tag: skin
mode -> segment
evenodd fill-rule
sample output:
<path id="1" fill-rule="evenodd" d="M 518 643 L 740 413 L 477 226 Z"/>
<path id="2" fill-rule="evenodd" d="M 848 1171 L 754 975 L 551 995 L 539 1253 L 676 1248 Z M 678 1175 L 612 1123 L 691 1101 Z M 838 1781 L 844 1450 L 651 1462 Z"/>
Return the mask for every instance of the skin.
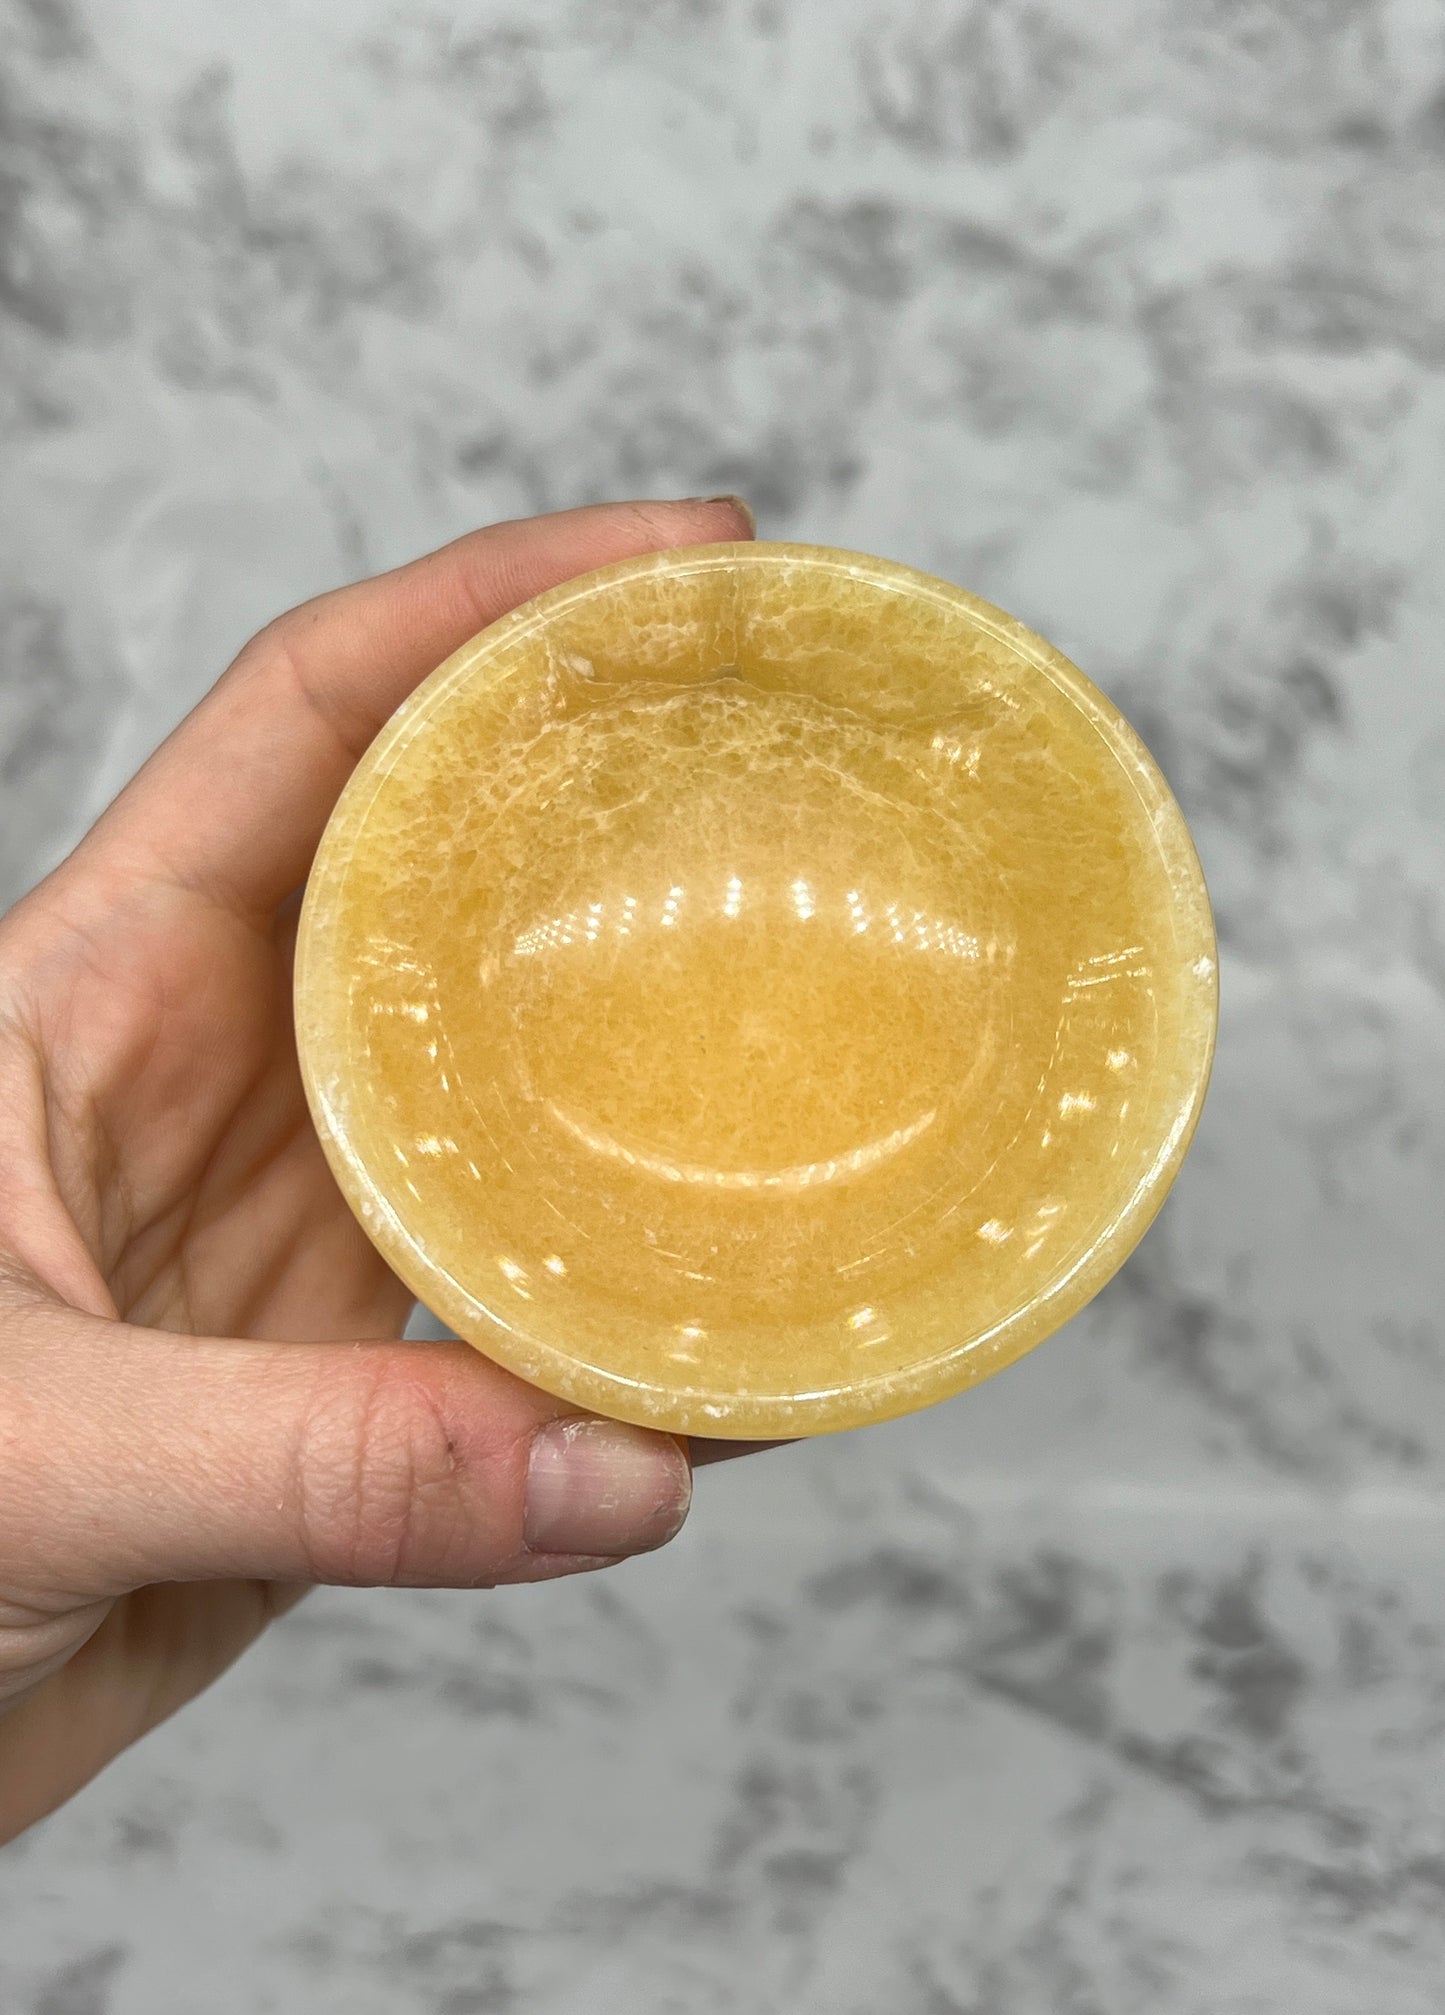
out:
<path id="1" fill-rule="evenodd" d="M 263 630 L 56 872 L 0 922 L 0 1840 L 12 1837 L 74 1794 L 112 1758 L 204 1688 L 313 1583 L 475 1587 L 571 1574 L 662 1543 L 681 1525 L 690 1488 L 688 1452 L 670 1437 L 581 1418 L 460 1345 L 401 1342 L 412 1299 L 362 1235 L 331 1178 L 311 1126 L 296 1065 L 289 985 L 299 891 L 330 809 L 359 755 L 404 696 L 461 642 L 527 598 L 581 572 L 644 551 L 751 536 L 746 507 L 721 500 L 601 506 L 485 529 L 408 567 L 307 603 Z"/>

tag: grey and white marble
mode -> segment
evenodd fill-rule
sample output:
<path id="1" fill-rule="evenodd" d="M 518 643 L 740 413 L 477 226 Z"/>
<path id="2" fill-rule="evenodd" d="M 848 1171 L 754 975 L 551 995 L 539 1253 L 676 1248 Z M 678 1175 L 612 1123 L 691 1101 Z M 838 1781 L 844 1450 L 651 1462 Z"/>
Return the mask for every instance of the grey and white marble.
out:
<path id="1" fill-rule="evenodd" d="M 1434 2015 L 1445 2001 L 1445 538 L 1445 18 L 1433 0 L 508 0 L 467 6 L 307 0 L 0 0 L 0 883 L 14 896 L 41 873 L 269 613 L 493 518 L 605 495 L 746 491 L 770 534 L 858 546 L 945 573 L 1034 622 L 1118 697 L 1157 750 L 1191 816 L 1218 905 L 1225 961 L 1221 1059 L 1199 1143 L 1167 1212 L 1119 1281 L 1063 1335 L 990 1386 L 912 1421 L 707 1474 L 679 1544 L 597 1581 L 479 1596 L 326 1593 L 303 1606 L 222 1686 L 0 1859 L 2 2015 L 508 2015 L 1144 2015 Z"/>

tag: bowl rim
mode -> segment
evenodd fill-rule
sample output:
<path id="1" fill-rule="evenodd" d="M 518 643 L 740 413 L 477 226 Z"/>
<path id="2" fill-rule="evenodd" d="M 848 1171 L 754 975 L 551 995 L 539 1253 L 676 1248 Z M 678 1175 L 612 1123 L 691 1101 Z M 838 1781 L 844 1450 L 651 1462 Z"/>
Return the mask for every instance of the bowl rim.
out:
<path id="1" fill-rule="evenodd" d="M 795 1438 L 890 1419 L 966 1388 L 1022 1356 L 1071 1318 L 1104 1286 L 1133 1251 L 1161 1208 L 1198 1127 L 1215 1056 L 1218 1020 L 1218 947 L 1205 876 L 1183 814 L 1154 758 L 1122 713 L 1076 665 L 1018 619 L 960 587 L 907 565 L 840 548 L 779 541 L 741 541 L 648 552 L 574 577 L 532 598 L 470 637 L 417 686 L 380 729 L 340 792 L 314 856 L 302 903 L 295 950 L 294 993 L 298 1059 L 313 1123 L 331 1171 L 370 1239 L 416 1298 L 489 1358 L 558 1397 L 606 1415 L 677 1433 L 748 1440 Z M 436 709 L 492 659 L 594 595 L 643 582 L 661 571 L 671 576 L 740 567 L 796 567 L 839 574 L 942 606 L 1000 642 L 1045 678 L 1089 721 L 1123 769 L 1149 817 L 1169 887 L 1180 960 L 1194 986 L 1194 1011 L 1184 1013 L 1170 1075 L 1179 1092 L 1171 1124 L 1143 1177 L 1070 1266 L 984 1333 L 905 1367 L 793 1395 L 737 1398 L 609 1375 L 487 1305 L 423 1250 L 351 1136 L 316 1058 L 316 1004 L 325 998 L 325 913 L 345 874 L 352 845 L 401 754 Z"/>

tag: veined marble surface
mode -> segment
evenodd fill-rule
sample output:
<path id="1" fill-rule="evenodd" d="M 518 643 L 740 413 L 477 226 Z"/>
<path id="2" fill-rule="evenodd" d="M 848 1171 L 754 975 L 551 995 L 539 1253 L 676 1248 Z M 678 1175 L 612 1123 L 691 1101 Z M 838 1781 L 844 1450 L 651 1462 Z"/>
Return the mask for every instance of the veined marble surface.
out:
<path id="1" fill-rule="evenodd" d="M 508 0 L 453 7 L 347 0 L 0 0 L 0 880 L 13 896 L 46 867 L 265 617 L 309 592 L 410 556 L 480 521 L 605 495 L 747 492 L 767 534 L 861 547 L 948 575 L 1040 628 L 1126 706 L 1190 813 L 1218 906 L 1225 966 L 1220 1065 L 1197 1147 L 1173 1200 L 1122 1279 L 1053 1343 L 977 1393 L 912 1421 L 707 1474 L 677 1546 L 594 1581 L 487 1595 L 318 1595 L 217 1689 L 0 1860 L 0 2009 L 7 2015 L 382 2015 L 712 2015 L 1434 2015 L 1445 1993 L 1445 753 L 1445 16 L 1423 0 Z"/>

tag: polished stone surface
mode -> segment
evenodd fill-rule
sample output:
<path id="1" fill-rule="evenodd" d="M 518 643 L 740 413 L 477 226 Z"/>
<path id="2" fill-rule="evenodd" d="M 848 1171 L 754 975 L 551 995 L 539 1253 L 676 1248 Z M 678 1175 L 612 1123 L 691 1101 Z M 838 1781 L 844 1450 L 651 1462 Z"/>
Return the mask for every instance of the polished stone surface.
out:
<path id="1" fill-rule="evenodd" d="M 1116 1283 L 1054 1341 L 954 1403 L 705 1476 L 678 1549 L 591 1583 L 473 1596 L 330 1594 L 302 1607 L 229 1681 L 0 1861 L 0 2005 L 7 2015 L 462 2015 L 462 2010 L 784 2015 L 1436 2015 L 1442 1994 L 1445 1560 L 1445 682 L 1445 458 L 1445 54 L 1434 0 L 998 0 L 502 0 L 481 10 L 376 0 L 1 0 L 0 852 L 9 889 L 23 887 L 277 607 L 498 516 L 607 493 L 748 491 L 767 534 L 890 554 L 972 588 L 1056 642 L 1145 732 L 1197 837 L 1221 926 L 1221 1047 L 1200 1135 L 1162 1216 Z"/>
<path id="2" fill-rule="evenodd" d="M 1077 1312 L 1128 1256 L 1163 1201 L 1197 1123 L 1216 1031 L 1216 944 L 1200 868 L 1177 806 L 1137 737 L 1075 668 L 999 610 L 899 565 L 800 545 L 760 543 L 645 556 L 556 589 L 467 644 L 415 693 L 360 763 L 316 855 L 297 939 L 296 1020 L 307 1091 L 334 1173 L 372 1237 L 418 1296 L 481 1350 L 572 1401 L 677 1432 L 761 1439 L 853 1428 L 936 1402 L 1003 1368 Z"/>

